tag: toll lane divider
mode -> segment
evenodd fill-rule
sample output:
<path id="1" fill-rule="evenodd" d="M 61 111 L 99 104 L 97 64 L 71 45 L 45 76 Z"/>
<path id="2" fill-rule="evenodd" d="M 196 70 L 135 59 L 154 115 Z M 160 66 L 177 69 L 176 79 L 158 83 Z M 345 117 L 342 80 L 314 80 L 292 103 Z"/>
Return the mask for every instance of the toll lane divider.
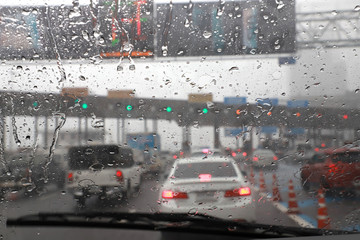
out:
<path id="1" fill-rule="evenodd" d="M 288 214 L 289 209 L 286 202 L 277 202 L 270 200 L 269 202 L 276 208 L 281 212 L 285 214 L 296 223 L 300 226 L 302 227 L 311 228 L 316 228 L 316 220 L 306 215 L 302 214 Z M 272 194 L 270 193 L 265 193 L 260 191 L 259 187 L 255 186 L 254 185 L 254 190 L 259 193 L 260 196 L 268 200 L 273 198 Z"/>

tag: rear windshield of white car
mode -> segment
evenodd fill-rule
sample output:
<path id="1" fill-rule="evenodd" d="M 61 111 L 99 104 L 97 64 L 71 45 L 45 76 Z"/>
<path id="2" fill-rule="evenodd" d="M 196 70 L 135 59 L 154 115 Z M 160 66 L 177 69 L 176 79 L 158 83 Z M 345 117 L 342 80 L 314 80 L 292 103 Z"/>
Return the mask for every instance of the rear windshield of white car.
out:
<path id="1" fill-rule="evenodd" d="M 198 179 L 202 177 L 203 176 L 210 176 L 211 178 L 222 177 L 236 177 L 237 175 L 235 170 L 233 164 L 226 162 L 204 162 L 202 163 L 190 163 L 178 164 L 175 171 L 174 176 L 176 180 L 176 178 L 181 179 L 191 179 L 195 178 Z"/>
<path id="2" fill-rule="evenodd" d="M 101 164 L 103 168 L 128 168 L 134 166 L 133 153 L 131 149 L 124 148 L 120 148 L 116 146 L 104 147 L 94 146 L 89 147 L 75 147 L 69 150 L 69 165 L 70 169 L 75 170 L 88 170 L 95 164 Z"/>

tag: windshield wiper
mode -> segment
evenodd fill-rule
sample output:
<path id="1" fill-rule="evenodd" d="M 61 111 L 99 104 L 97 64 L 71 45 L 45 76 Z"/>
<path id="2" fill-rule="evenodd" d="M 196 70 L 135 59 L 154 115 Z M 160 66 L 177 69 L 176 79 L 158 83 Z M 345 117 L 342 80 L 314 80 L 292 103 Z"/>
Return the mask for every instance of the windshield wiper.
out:
<path id="1" fill-rule="evenodd" d="M 79 213 L 40 213 L 7 220 L 7 226 L 30 226 L 73 227 L 117 228 L 150 230 L 161 231 L 167 231 L 198 232 L 205 233 L 238 235 L 256 237 L 278 237 L 301 236 L 316 236 L 327 235 L 350 234 L 355 232 L 335 230 L 327 230 L 303 228 L 278 226 L 229 221 L 205 215 L 199 214 L 154 213 L 134 213 L 100 212 L 83 212 Z"/>

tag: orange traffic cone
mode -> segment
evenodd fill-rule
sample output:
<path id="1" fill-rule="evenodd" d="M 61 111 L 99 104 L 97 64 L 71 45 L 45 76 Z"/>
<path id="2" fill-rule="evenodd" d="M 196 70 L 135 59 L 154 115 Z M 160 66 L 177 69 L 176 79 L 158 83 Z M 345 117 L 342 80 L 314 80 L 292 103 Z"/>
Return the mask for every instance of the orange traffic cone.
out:
<path id="1" fill-rule="evenodd" d="M 251 166 L 250 180 L 250 182 L 253 186 L 255 184 L 255 180 L 254 175 L 255 177 L 253 169 Z"/>
<path id="2" fill-rule="evenodd" d="M 324 194 L 322 189 L 319 189 L 318 194 L 318 214 L 317 218 L 318 222 L 318 228 L 323 229 L 330 229 L 330 219 L 327 212 L 327 207 L 326 207 Z"/>
<path id="3" fill-rule="evenodd" d="M 259 177 L 260 190 L 261 192 L 265 192 L 266 191 L 266 187 L 265 182 L 264 175 L 262 171 L 261 170 L 259 174 L 260 178 Z"/>
<path id="4" fill-rule="evenodd" d="M 288 213 L 291 214 L 298 214 L 300 213 L 296 199 L 296 195 L 294 189 L 293 182 L 290 178 L 289 183 L 289 192 Z"/>
<path id="5" fill-rule="evenodd" d="M 278 186 L 278 182 L 275 174 L 273 174 L 273 196 L 272 200 L 275 201 L 281 201 L 281 198 Z"/>

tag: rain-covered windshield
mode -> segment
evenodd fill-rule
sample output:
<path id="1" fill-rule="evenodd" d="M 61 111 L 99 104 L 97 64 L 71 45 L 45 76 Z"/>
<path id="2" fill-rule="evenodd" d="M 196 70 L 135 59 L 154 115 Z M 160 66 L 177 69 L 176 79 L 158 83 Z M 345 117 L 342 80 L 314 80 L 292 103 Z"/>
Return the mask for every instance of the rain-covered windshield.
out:
<path id="1" fill-rule="evenodd" d="M 0 7 L 0 239 L 12 230 L 5 226 L 7 219 L 41 212 L 54 213 L 70 212 L 75 213 L 160 213 L 185 214 L 189 211 L 227 221 L 254 223 L 300 228 L 359 231 L 360 193 L 360 80 L 360 2 L 356 0 L 95 0 L 2 0 Z"/>

